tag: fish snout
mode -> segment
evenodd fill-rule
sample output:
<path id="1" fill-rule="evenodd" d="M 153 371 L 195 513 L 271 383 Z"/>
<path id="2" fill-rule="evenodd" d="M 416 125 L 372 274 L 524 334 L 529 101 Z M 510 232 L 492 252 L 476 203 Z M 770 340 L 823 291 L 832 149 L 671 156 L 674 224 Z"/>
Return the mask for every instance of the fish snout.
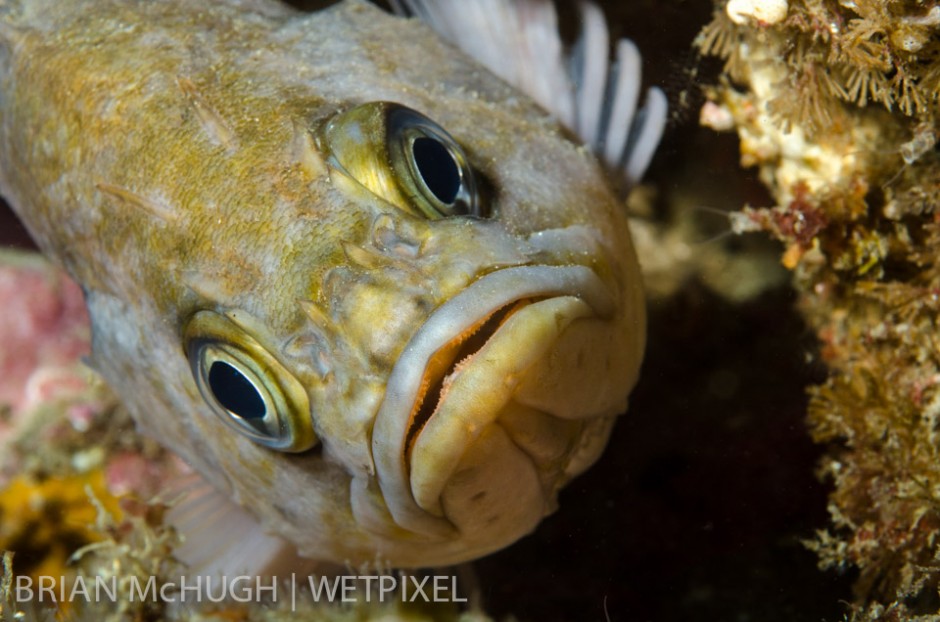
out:
<path id="1" fill-rule="evenodd" d="M 390 373 L 386 394 L 375 420 L 371 442 L 379 489 L 354 488 L 353 508 L 371 530 L 411 532 L 430 545 L 440 544 L 437 563 L 453 563 L 504 547 L 532 530 L 542 517 L 554 509 L 557 491 L 572 477 L 592 464 L 604 447 L 615 416 L 623 410 L 631 378 L 609 380 L 625 368 L 615 351 L 623 340 L 611 337 L 612 326 L 622 332 L 622 311 L 601 279 L 588 267 L 535 265 L 502 269 L 479 278 L 434 311 L 410 341 Z"/>

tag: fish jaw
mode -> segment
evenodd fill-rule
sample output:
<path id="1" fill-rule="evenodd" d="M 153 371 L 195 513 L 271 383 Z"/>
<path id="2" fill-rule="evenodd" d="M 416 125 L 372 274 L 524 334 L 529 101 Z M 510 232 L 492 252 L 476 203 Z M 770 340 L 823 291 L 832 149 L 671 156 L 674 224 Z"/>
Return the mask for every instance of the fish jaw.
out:
<path id="1" fill-rule="evenodd" d="M 623 314 L 601 279 L 586 266 L 529 265 L 498 270 L 479 278 L 432 313 L 408 344 L 390 374 L 385 398 L 378 411 L 372 435 L 372 449 L 380 495 L 368 486 L 353 486 L 353 508 L 359 522 L 379 531 L 404 529 L 450 548 L 459 544 L 463 556 L 484 554 L 507 545 L 533 529 L 543 516 L 554 510 L 556 493 L 566 482 L 595 461 L 605 445 L 614 417 L 626 407 L 623 388 L 607 392 L 589 404 L 574 404 L 566 397 L 574 385 L 600 372 L 622 377 L 628 361 L 594 355 L 611 347 L 611 327 L 623 322 Z"/>

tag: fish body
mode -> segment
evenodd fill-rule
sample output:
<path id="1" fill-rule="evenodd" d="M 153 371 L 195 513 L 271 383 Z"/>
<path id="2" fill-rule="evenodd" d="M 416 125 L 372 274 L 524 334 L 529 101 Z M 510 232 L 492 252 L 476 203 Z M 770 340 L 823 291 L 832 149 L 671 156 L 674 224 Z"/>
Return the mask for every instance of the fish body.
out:
<path id="1" fill-rule="evenodd" d="M 23 0 L 0 3 L 0 189 L 44 251 L 59 262 L 83 287 L 93 329 L 92 363 L 125 403 L 141 429 L 181 456 L 209 482 L 308 557 L 356 564 L 378 561 L 396 566 L 444 565 L 487 554 L 527 534 L 554 507 L 558 489 L 597 459 L 637 377 L 644 341 L 643 293 L 625 216 L 593 156 L 530 100 L 449 46 L 417 21 L 398 19 L 357 0 L 307 15 L 270 1 Z"/>

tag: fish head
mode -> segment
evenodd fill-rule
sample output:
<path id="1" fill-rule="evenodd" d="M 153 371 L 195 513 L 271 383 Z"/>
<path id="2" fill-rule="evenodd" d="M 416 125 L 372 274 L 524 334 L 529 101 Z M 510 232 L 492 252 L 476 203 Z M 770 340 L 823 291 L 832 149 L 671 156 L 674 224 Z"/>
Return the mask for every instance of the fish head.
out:
<path id="1" fill-rule="evenodd" d="M 255 455 L 251 472 L 289 473 L 300 457 L 313 452 L 350 475 L 349 485 L 335 491 L 361 533 L 354 550 L 381 550 L 394 564 L 443 563 L 479 556 L 517 540 L 554 509 L 558 489 L 597 459 L 636 379 L 644 341 L 643 303 L 638 270 L 622 209 L 591 154 L 571 140 L 552 120 L 529 106 L 468 97 L 458 103 L 418 95 L 401 101 L 339 102 L 303 119 L 300 159 L 319 172 L 311 186 L 311 231 L 273 239 L 304 240 L 271 252 L 288 253 L 275 291 L 261 291 L 254 314 L 243 308 L 196 311 L 185 325 L 183 340 L 201 396 L 227 428 L 222 433 L 250 440 L 251 450 L 234 452 L 242 462 Z M 267 485 L 264 494 L 273 506 L 289 507 L 303 491 Z M 307 521 L 290 521 L 302 542 Z"/>
<path id="2" fill-rule="evenodd" d="M 210 437 L 230 436 L 240 449 L 216 453 L 238 457 L 230 472 L 270 473 L 269 482 L 237 482 L 241 497 L 270 508 L 268 524 L 314 554 L 321 554 L 326 531 L 337 558 L 356 559 L 378 554 L 396 566 L 456 562 L 497 550 L 531 531 L 555 506 L 558 489 L 597 459 L 636 379 L 642 355 L 645 329 L 640 277 L 623 210 L 592 155 L 532 103 L 447 48 L 428 53 L 427 45 L 402 46 L 398 39 L 396 66 L 376 74 L 373 85 L 351 61 L 334 67 L 318 106 L 293 119 L 295 152 L 313 180 L 299 210 L 312 216 L 275 236 L 271 254 L 281 257 L 277 289 L 262 287 L 249 305 L 195 311 L 184 324 L 182 337 L 197 387 L 222 428 Z M 325 464 L 340 468 L 348 480 L 327 469 L 329 487 L 315 481 Z M 350 519 L 343 528 L 325 527 L 339 515 Z M 432 82 L 441 75 L 438 88 L 415 89 L 412 85 Z"/>
<path id="3" fill-rule="evenodd" d="M 308 242 L 320 248 L 288 296 L 272 296 L 295 310 L 289 324 L 275 330 L 269 323 L 281 311 L 252 315 L 243 309 L 199 310 L 187 322 L 182 336 L 201 395 L 227 429 L 223 433 L 250 439 L 261 466 L 250 471 L 290 472 L 280 465 L 312 451 L 350 475 L 349 488 L 338 491 L 359 527 L 394 564 L 447 562 L 475 557 L 507 545 L 533 529 L 554 508 L 559 488 L 597 459 L 636 379 L 644 341 L 644 317 L 639 275 L 623 212 L 592 156 L 540 114 L 533 118 L 489 103 L 463 106 L 457 115 L 439 103 L 415 98 L 410 102 L 372 101 L 343 106 L 338 112 L 308 122 L 307 159 L 324 168 L 314 185 L 320 219 Z M 271 496 L 303 494 L 288 487 L 266 492 Z M 300 248 L 294 267 L 307 263 Z M 323 248 L 334 249 L 324 261 Z"/>

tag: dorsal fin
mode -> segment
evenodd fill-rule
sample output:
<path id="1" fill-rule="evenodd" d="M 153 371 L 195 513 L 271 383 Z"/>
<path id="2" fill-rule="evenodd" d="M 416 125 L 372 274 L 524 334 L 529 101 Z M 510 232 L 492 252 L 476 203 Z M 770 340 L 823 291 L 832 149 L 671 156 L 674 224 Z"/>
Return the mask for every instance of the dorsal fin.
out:
<path id="1" fill-rule="evenodd" d="M 666 96 L 655 86 L 648 90 L 644 106 L 637 110 L 641 79 L 639 51 L 631 41 L 622 38 L 615 46 L 616 56 L 610 59 L 608 30 L 603 12 L 591 2 L 580 3 L 581 29 L 577 42 L 569 51 L 564 48 L 558 30 L 557 14 L 552 0 L 390 0 L 396 13 L 419 17 L 441 35 L 505 80 L 521 89 L 573 131 L 597 154 L 617 181 L 627 189 L 637 182 L 648 166 L 665 126 L 667 110 Z"/>

